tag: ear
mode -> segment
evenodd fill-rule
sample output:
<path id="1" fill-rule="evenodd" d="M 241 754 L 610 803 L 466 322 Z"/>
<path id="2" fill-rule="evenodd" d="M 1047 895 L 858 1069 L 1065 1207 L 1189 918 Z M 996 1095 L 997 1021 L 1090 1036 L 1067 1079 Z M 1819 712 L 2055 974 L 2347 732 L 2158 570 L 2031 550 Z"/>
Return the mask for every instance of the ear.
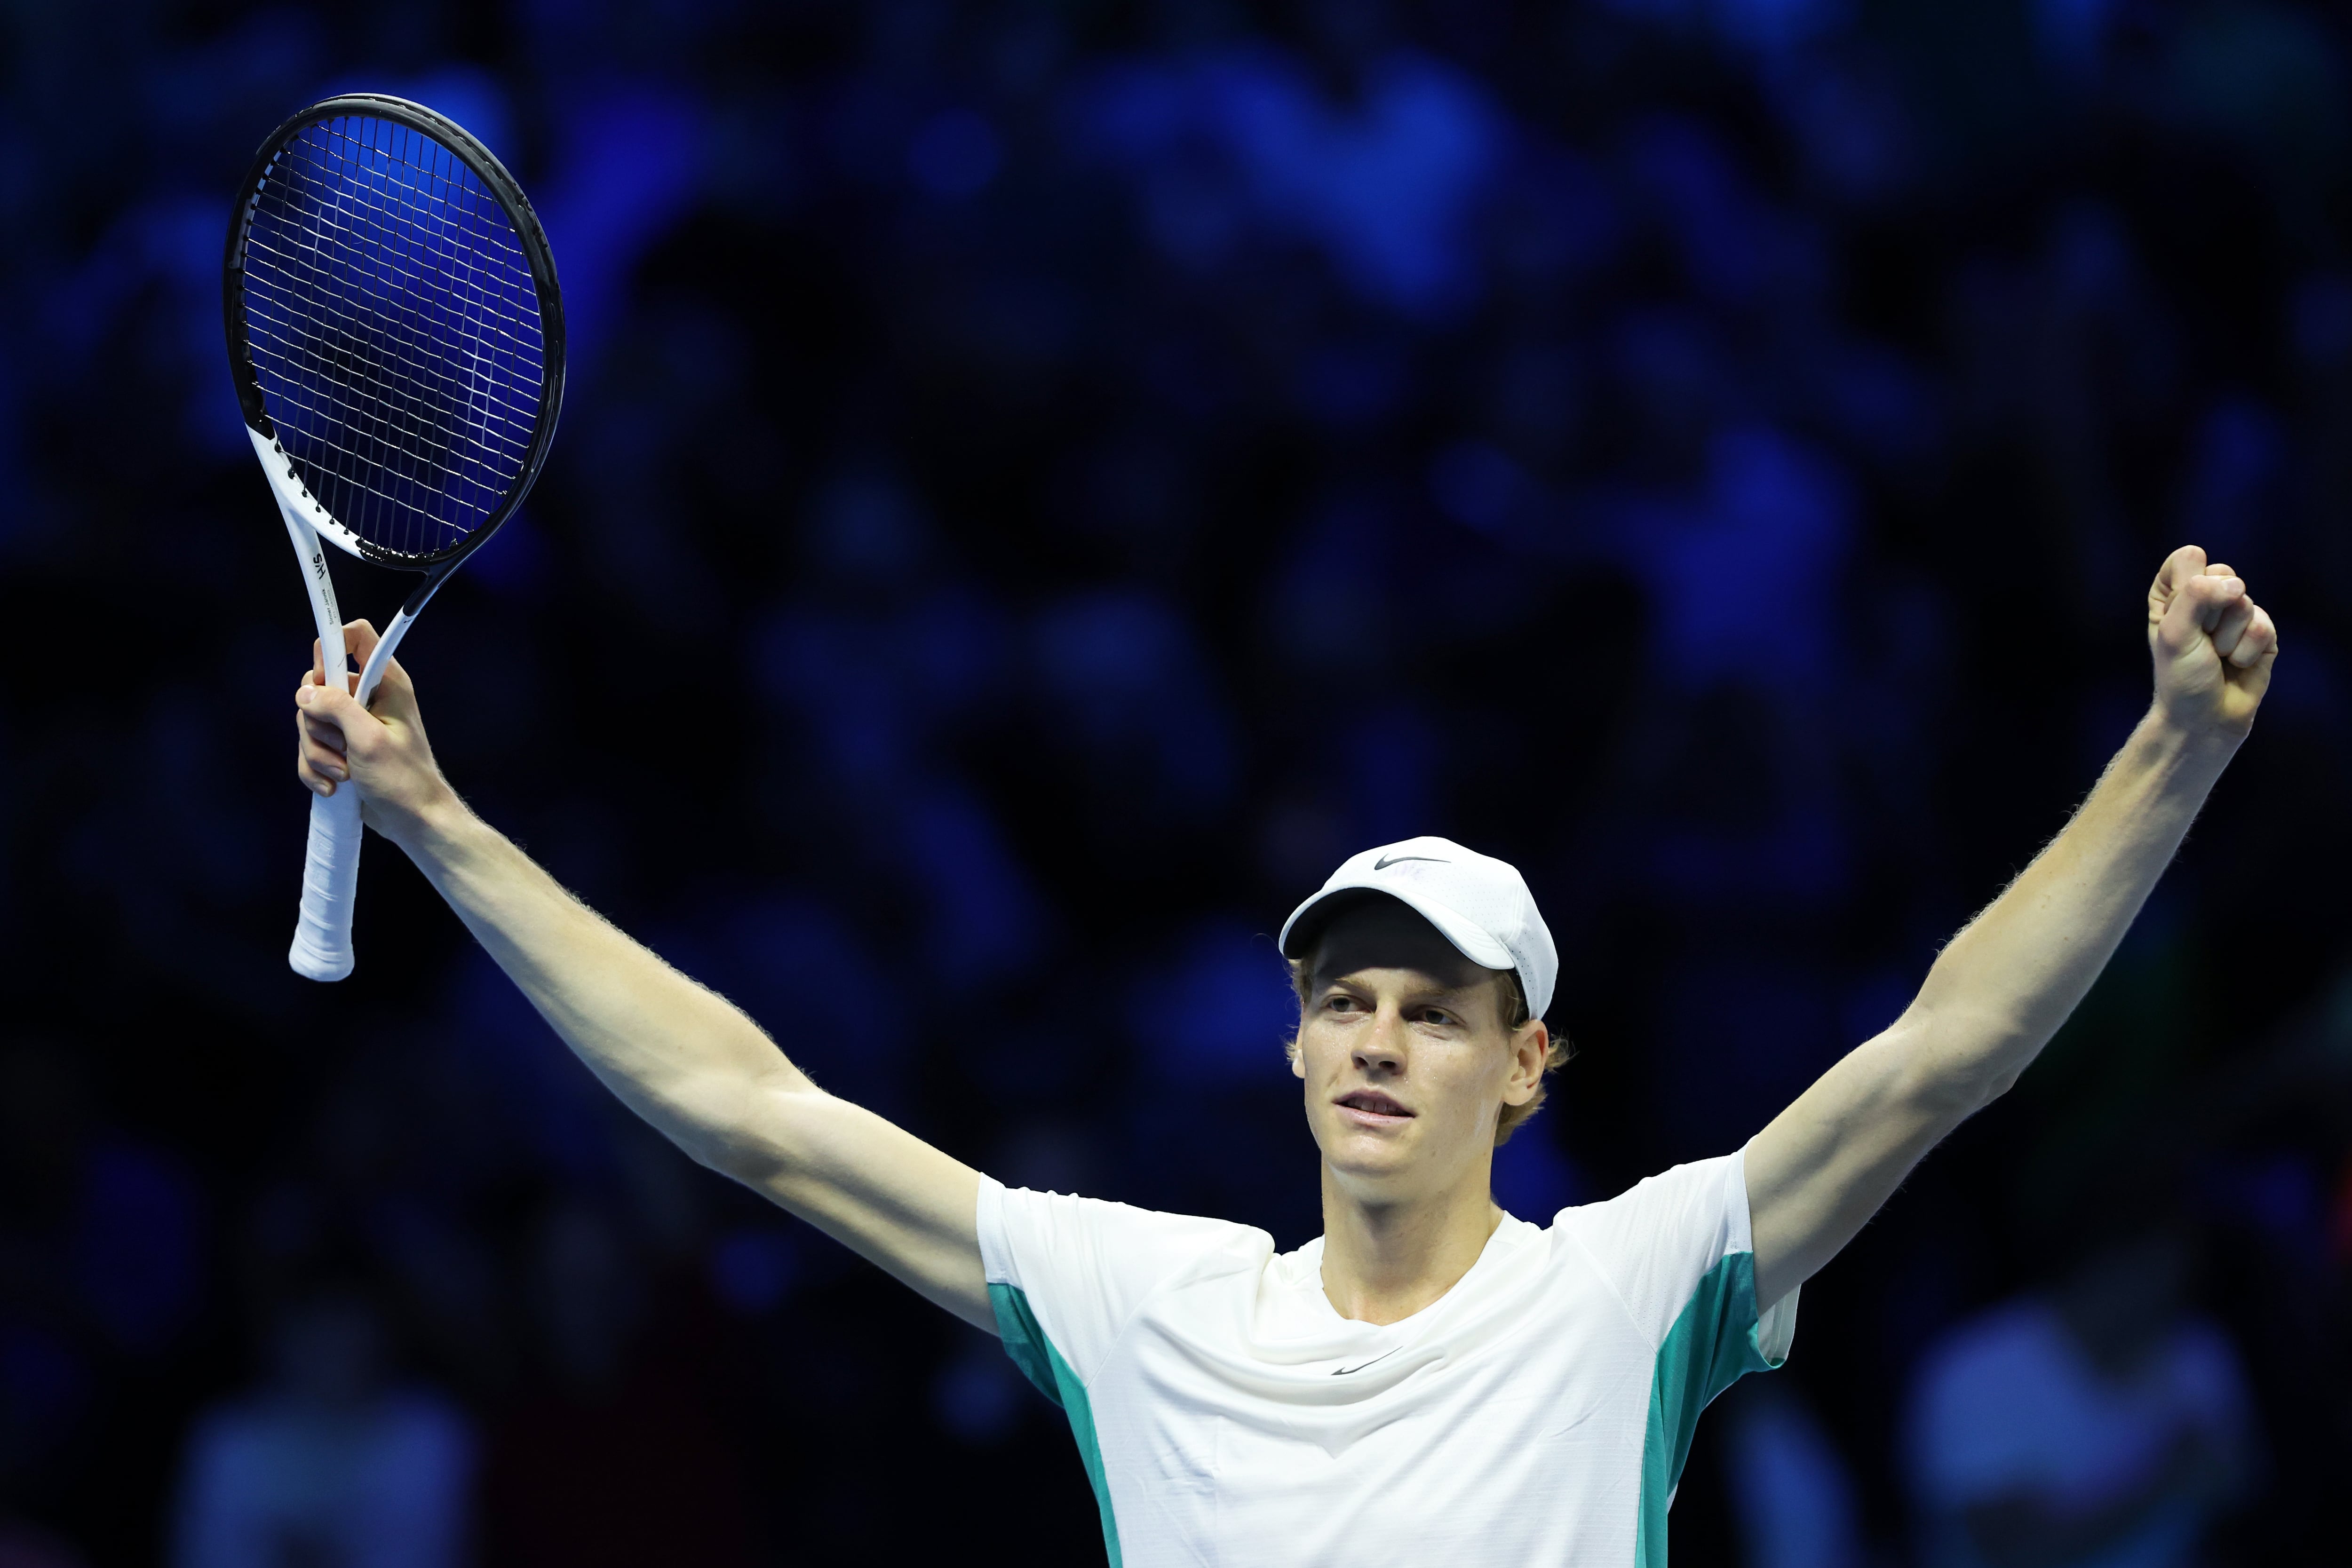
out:
<path id="1" fill-rule="evenodd" d="M 1539 1086 L 1549 1051 L 1549 1028 L 1538 1018 L 1517 1029 L 1510 1041 L 1512 1059 L 1504 1093 L 1504 1103 L 1515 1106 L 1528 1103 Z"/>
<path id="2" fill-rule="evenodd" d="M 1307 1078 L 1300 1035 L 1294 1035 L 1288 1049 L 1288 1056 L 1293 1075 L 1302 1081 Z"/>

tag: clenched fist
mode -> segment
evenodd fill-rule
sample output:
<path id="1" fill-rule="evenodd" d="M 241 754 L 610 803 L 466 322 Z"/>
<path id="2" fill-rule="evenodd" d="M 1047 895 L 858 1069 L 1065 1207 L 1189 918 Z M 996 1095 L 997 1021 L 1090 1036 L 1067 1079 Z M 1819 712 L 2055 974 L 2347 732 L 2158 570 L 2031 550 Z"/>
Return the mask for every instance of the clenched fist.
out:
<path id="1" fill-rule="evenodd" d="M 298 774 L 305 787 L 324 797 L 355 785 L 361 791 L 364 823 L 396 841 L 403 841 L 434 810 L 457 799 L 436 765 L 423 728 L 413 684 L 396 660 L 388 661 L 371 705 L 363 708 L 352 693 L 357 675 L 347 675 L 345 690 L 325 685 L 323 659 L 314 643 L 314 662 L 297 691 Z M 352 668 L 362 666 L 378 640 L 371 623 L 359 620 L 343 627 Z"/>
<path id="2" fill-rule="evenodd" d="M 2148 633 L 2154 668 L 2157 706 L 2169 721 L 2188 731 L 2236 738 L 2246 734 L 2267 688 L 2277 651 L 2277 633 L 2270 615 L 2252 601 L 2246 584 L 2227 565 L 2208 563 L 2202 549 L 2186 545 L 2171 553 L 2158 574 L 2148 594 Z"/>

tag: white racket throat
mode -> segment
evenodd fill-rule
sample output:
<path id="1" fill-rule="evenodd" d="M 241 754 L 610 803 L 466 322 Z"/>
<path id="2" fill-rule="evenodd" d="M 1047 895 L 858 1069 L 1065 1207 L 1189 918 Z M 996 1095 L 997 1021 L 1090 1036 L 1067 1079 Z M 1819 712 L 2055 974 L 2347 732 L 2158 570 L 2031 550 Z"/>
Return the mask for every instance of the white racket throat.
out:
<path id="1" fill-rule="evenodd" d="M 349 674 L 341 632 L 342 622 L 320 540 L 328 539 L 356 559 L 362 559 L 352 534 L 321 507 L 295 474 L 290 461 L 278 444 L 248 427 L 248 432 L 303 567 L 330 678 Z M 404 608 L 383 632 L 362 670 L 357 695 L 362 706 L 370 703 L 394 649 L 423 607 L 422 600 L 414 610 Z"/>

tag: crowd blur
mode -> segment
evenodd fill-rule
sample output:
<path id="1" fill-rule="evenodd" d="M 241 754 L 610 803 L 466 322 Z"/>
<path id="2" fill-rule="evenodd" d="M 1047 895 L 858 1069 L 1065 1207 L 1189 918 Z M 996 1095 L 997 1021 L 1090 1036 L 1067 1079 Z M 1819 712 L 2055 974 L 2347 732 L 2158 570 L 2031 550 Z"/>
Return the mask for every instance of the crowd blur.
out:
<path id="1" fill-rule="evenodd" d="M 1292 1009 L 1269 933 L 1348 852 L 1439 831 L 1523 866 L 1563 948 L 1555 1023 L 1580 1045 L 1546 1111 L 1498 1156 L 1497 1198 L 1530 1218 L 1740 1143 L 1837 1054 L 1894 1018 L 1942 940 L 2054 831 L 2147 700 L 2142 594 L 2167 549 L 2193 540 L 2248 575 L 2286 650 L 2259 729 L 2105 981 L 2013 1096 L 1965 1128 L 1814 1285 L 1789 1368 L 1740 1387 L 1704 1423 L 1673 1514 L 1677 1563 L 1819 1567 L 2339 1562 L 2352 1224 L 2352 100 L 2342 15 L 2293 0 L 519 0 L 370 6 L 11 3 L 0 17 L 0 1563 L 14 1568 L 1100 1561 L 1094 1508 L 1066 1430 L 987 1341 L 682 1157 L 612 1105 L 382 841 L 363 862 L 355 977 L 321 988 L 285 968 L 306 819 L 288 723 L 308 614 L 223 364 L 217 276 L 231 190 L 268 128 L 333 89 L 425 99 L 483 136 L 534 193 L 563 276 L 574 375 L 551 462 L 527 510 L 466 568 L 404 650 L 444 765 L 475 804 L 599 907 L 752 1012 L 814 1075 L 1004 1180 L 1253 1221 L 1291 1248 L 1318 1230 L 1313 1158 L 1280 1050 Z M 338 560 L 346 612 L 385 618 L 404 583 Z"/>

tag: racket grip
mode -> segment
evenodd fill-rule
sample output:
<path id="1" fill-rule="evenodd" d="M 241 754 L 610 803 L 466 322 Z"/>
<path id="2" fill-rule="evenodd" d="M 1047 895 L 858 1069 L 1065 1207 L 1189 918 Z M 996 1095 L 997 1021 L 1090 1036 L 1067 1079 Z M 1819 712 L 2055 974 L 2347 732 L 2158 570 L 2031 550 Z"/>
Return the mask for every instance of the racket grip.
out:
<path id="1" fill-rule="evenodd" d="M 355 963 L 351 938 L 358 866 L 364 835 L 356 785 L 345 780 L 331 797 L 312 796 L 308 850 L 299 916 L 289 956 L 289 966 L 299 975 L 317 981 L 338 981 L 350 975 Z"/>

